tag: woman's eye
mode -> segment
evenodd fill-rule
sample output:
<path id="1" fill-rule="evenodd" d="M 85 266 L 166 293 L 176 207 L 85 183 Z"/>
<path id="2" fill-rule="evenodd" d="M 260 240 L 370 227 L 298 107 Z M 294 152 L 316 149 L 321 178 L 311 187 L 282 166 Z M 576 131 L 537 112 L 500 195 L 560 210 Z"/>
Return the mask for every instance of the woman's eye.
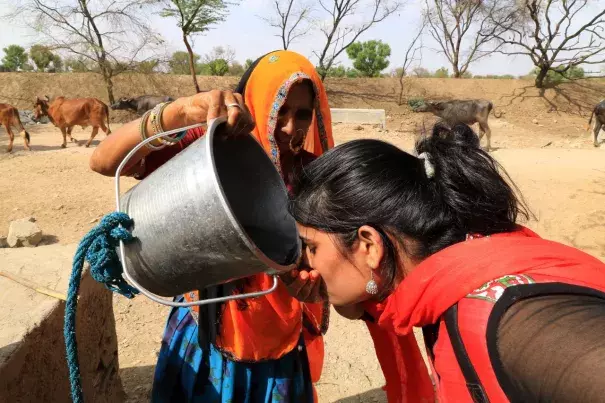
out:
<path id="1" fill-rule="evenodd" d="M 284 116 L 289 112 L 289 108 L 285 105 L 281 107 L 278 113 L 279 116 Z"/>
<path id="2" fill-rule="evenodd" d="M 307 247 L 306 245 L 308 251 L 310 252 L 308 253 L 315 254 L 316 251 L 316 247 L 307 245 Z"/>
<path id="3" fill-rule="evenodd" d="M 310 110 L 298 110 L 296 114 L 296 118 L 299 120 L 308 120 L 312 119 L 312 111 Z"/>

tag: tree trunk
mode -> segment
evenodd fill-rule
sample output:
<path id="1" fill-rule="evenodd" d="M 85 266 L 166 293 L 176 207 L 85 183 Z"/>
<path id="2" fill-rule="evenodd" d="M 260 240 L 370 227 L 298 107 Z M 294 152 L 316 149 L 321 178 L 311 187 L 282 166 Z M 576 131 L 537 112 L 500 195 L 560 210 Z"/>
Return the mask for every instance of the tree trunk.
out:
<path id="1" fill-rule="evenodd" d="M 115 103 L 114 93 L 113 92 L 113 85 L 112 78 L 104 73 L 103 74 L 103 78 L 105 82 L 106 86 L 107 93 L 110 105 Z"/>
<path id="2" fill-rule="evenodd" d="M 195 64 L 193 55 L 193 51 L 188 41 L 187 36 L 188 35 L 183 34 L 183 39 L 189 55 L 189 59 L 190 71 L 193 81 L 194 86 L 197 93 L 201 92 L 200 89 L 197 79 L 195 69 Z"/>
<path id="3" fill-rule="evenodd" d="M 540 70 L 537 76 L 536 75 L 535 84 L 536 88 L 544 88 L 544 82 L 548 72 L 549 71 L 548 67 L 540 67 Z"/>

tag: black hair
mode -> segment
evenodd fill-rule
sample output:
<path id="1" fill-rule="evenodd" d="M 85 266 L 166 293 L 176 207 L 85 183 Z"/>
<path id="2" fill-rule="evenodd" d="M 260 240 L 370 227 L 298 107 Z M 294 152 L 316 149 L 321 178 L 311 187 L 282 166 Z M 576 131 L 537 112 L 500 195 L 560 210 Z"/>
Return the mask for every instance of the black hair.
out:
<path id="1" fill-rule="evenodd" d="M 444 124 L 436 124 L 431 135 L 422 137 L 415 143 L 415 152 L 429 159 L 430 167 L 426 170 L 424 160 L 403 151 L 388 143 L 377 140 L 356 140 L 345 143 L 331 150 L 307 166 L 297 178 L 290 207 L 291 213 L 299 223 L 335 235 L 344 248 L 349 248 L 357 238 L 357 230 L 364 225 L 372 226 L 381 234 L 386 252 L 382 267 L 385 286 L 390 287 L 397 276 L 396 263 L 397 246 L 402 246 L 413 258 L 421 260 L 453 244 L 465 240 L 467 234 L 487 235 L 515 230 L 517 226 L 516 221 L 521 216 L 527 219 L 529 214 L 515 186 L 499 163 L 479 146 L 479 139 L 468 125 L 459 124 L 450 129 Z M 402 239 L 403 235 L 411 240 L 412 249 L 407 244 L 395 245 L 391 239 Z"/>

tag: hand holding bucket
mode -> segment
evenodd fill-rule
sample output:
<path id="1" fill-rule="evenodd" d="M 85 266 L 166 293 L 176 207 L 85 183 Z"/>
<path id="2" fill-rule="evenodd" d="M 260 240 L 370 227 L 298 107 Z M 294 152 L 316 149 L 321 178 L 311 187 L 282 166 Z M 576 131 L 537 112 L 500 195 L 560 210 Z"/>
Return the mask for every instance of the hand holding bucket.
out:
<path id="1" fill-rule="evenodd" d="M 152 294 L 168 297 L 261 273 L 274 275 L 294 269 L 299 258 L 301 246 L 294 219 L 287 212 L 288 195 L 280 175 L 258 142 L 250 135 L 222 138 L 217 132 L 227 119 L 221 117 L 208 122 L 206 134 L 155 171 L 125 194 L 120 196 L 119 177 L 128 160 L 145 142 L 141 143 L 128 154 L 116 172 L 116 188 L 117 210 L 127 213 L 134 221 L 134 242 L 120 245 L 120 254 L 125 278 L 147 296 L 157 302 L 173 306 L 199 305 L 233 299 L 256 297 L 273 291 L 277 286 L 277 275 L 270 290 L 186 303 L 174 303 Z M 152 137 L 148 141 L 172 133 L 166 132 Z"/>

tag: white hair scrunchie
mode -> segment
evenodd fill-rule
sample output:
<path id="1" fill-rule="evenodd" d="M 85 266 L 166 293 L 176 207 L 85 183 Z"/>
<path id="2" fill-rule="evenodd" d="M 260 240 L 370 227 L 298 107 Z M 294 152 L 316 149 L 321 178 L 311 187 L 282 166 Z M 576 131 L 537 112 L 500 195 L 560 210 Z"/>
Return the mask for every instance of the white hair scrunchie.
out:
<path id="1" fill-rule="evenodd" d="M 419 155 L 418 156 L 419 159 L 423 161 L 423 163 L 426 175 L 429 179 L 433 178 L 435 173 L 435 169 L 434 166 L 430 160 L 430 154 L 426 152 L 424 152 Z"/>

